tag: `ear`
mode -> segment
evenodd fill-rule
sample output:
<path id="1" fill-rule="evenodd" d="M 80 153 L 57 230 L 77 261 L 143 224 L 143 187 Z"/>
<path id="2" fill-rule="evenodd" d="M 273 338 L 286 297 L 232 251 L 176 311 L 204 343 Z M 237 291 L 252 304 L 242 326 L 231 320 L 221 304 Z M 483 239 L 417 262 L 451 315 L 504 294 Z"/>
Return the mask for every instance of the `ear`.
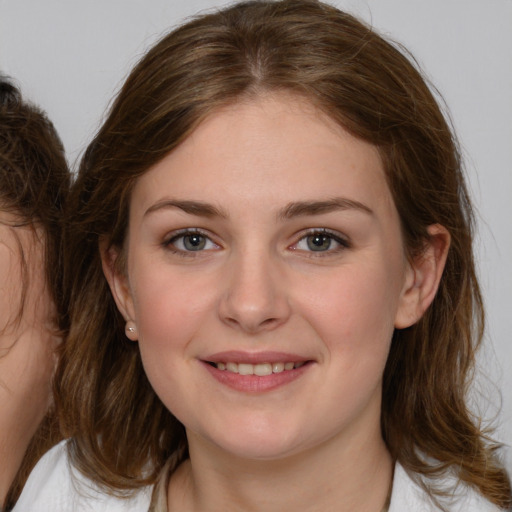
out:
<path id="1" fill-rule="evenodd" d="M 447 228 L 435 223 L 427 228 L 429 238 L 425 245 L 424 251 L 411 262 L 409 262 L 406 277 L 395 320 L 394 328 L 401 329 L 411 326 L 419 320 L 432 302 L 437 292 L 445 265 L 450 245 L 451 238 Z"/>
<path id="2" fill-rule="evenodd" d="M 119 264 L 118 260 L 120 257 L 120 251 L 119 247 L 109 246 L 103 239 L 100 243 L 100 252 L 103 272 L 111 290 L 112 295 L 116 303 L 118 309 L 127 323 L 126 330 L 126 336 L 133 341 L 137 341 L 137 333 L 134 320 L 135 316 L 134 304 L 127 276 L 123 265 Z"/>

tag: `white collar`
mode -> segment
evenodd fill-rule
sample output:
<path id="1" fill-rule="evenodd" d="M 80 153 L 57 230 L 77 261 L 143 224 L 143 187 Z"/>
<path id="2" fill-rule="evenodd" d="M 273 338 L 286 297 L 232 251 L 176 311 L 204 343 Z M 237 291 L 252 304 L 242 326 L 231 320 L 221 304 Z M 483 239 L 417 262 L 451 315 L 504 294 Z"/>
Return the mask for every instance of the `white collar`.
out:
<path id="1" fill-rule="evenodd" d="M 390 505 L 388 512 L 439 512 L 442 510 L 434 504 L 425 490 L 409 476 L 401 465 L 398 462 L 395 467 L 393 486 Z M 504 512 L 488 501 L 477 492 L 465 484 L 460 482 L 454 476 L 449 476 L 436 482 L 437 485 L 449 491 L 449 497 L 441 501 L 448 512 Z"/>

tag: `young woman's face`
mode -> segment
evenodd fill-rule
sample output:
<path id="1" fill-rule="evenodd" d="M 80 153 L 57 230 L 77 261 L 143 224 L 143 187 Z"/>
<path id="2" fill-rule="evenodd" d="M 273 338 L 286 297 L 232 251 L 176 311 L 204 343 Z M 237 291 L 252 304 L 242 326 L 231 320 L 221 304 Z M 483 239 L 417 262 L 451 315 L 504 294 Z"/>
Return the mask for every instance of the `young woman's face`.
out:
<path id="1" fill-rule="evenodd" d="M 394 327 L 408 322 L 407 296 L 415 278 L 405 256 L 398 215 L 386 183 L 381 160 L 376 148 L 351 136 L 301 98 L 279 94 L 237 104 L 213 114 L 185 142 L 139 179 L 133 191 L 126 245 L 127 259 L 126 278 L 117 274 L 112 287 L 125 318 L 135 322 L 142 359 L 151 384 L 167 408 L 186 426 L 190 440 L 196 439 L 242 457 L 269 459 L 284 457 L 336 439 L 361 439 L 379 432 L 382 376 Z"/>
<path id="2" fill-rule="evenodd" d="M 55 362 L 54 351 L 58 340 L 55 335 L 55 309 L 45 281 L 43 231 L 29 226 L 12 227 L 20 220 L 12 215 L 0 210 L 0 405 L 0 416 L 3 422 L 16 421 L 16 431 L 10 434 L 11 442 L 26 437 L 28 441 L 47 410 L 50 402 L 51 390 L 50 382 Z"/>

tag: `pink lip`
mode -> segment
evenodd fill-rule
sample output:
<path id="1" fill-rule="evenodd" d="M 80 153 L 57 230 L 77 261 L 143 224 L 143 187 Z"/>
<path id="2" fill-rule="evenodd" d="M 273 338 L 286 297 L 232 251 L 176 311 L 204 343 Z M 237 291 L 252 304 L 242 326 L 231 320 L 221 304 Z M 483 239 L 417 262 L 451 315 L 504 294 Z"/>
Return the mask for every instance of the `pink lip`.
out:
<path id="1" fill-rule="evenodd" d="M 274 390 L 294 381 L 309 371 L 314 362 L 304 357 L 287 353 L 273 352 L 266 352 L 252 353 L 232 351 L 213 354 L 201 361 L 203 366 L 217 381 L 226 386 L 237 391 L 255 394 Z M 265 363 L 286 362 L 306 362 L 301 367 L 261 377 L 256 375 L 242 375 L 224 370 L 220 370 L 211 364 L 219 362 L 231 362 L 257 364 Z"/>

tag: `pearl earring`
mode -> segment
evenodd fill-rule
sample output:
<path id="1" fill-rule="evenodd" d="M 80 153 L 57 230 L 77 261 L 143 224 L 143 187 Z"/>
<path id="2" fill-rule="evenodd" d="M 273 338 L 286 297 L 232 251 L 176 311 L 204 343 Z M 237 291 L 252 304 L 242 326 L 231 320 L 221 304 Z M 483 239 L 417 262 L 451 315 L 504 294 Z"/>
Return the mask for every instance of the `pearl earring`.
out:
<path id="1" fill-rule="evenodd" d="M 137 341 L 137 329 L 134 321 L 129 320 L 126 322 L 125 329 L 125 333 L 128 338 L 133 341 Z"/>

